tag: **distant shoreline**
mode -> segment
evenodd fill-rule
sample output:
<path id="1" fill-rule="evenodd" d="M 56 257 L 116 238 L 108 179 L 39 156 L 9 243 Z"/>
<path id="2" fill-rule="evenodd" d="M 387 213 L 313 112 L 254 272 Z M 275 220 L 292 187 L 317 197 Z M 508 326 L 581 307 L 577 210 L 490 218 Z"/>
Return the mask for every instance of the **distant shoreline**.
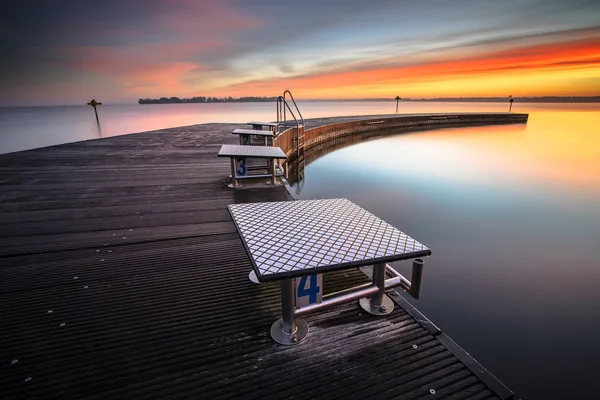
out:
<path id="1" fill-rule="evenodd" d="M 584 104 L 595 104 L 600 103 L 600 96 L 546 96 L 542 97 L 514 97 L 514 103 L 561 103 Z M 403 98 L 399 100 L 406 103 L 413 102 L 417 103 L 422 102 L 434 102 L 475 103 L 479 102 L 498 103 L 508 103 L 508 97 L 457 97 L 455 98 Z M 297 99 L 297 101 L 330 102 L 386 102 L 395 103 L 396 99 L 386 98 L 359 98 L 355 99 Z M 141 103 L 127 102 L 114 102 L 116 103 L 105 102 L 100 108 L 108 106 L 130 106 L 144 104 L 212 104 L 216 102 L 185 101 L 181 98 L 179 102 L 161 102 L 159 98 L 156 102 Z M 35 107 L 74 107 L 78 106 L 87 107 L 86 102 L 82 102 L 78 104 L 24 105 L 0 105 L 0 109 L 22 108 Z M 232 101 L 218 101 L 217 104 L 230 103 L 257 103 L 274 102 L 277 98 L 239 98 Z"/>
<path id="2" fill-rule="evenodd" d="M 556 103 L 593 103 L 600 102 L 600 96 L 543 96 L 539 97 L 513 97 L 515 102 Z M 465 97 L 463 98 L 445 98 L 423 99 L 404 99 L 400 101 L 414 101 L 437 102 L 507 102 L 509 97 Z"/>
<path id="3" fill-rule="evenodd" d="M 276 101 L 276 97 L 262 97 L 222 98 L 208 97 L 180 98 L 175 97 L 167 98 L 163 97 L 158 99 L 139 99 L 137 103 L 141 105 L 154 104 L 188 104 L 193 103 L 206 104 L 216 103 L 269 102 Z M 525 103 L 600 103 L 600 96 L 542 96 L 538 97 L 514 97 L 514 102 Z M 508 97 L 443 97 L 441 98 L 401 98 L 400 102 L 508 102 Z M 347 102 L 366 101 L 386 101 L 393 102 L 397 100 L 391 98 L 366 98 L 362 99 L 300 99 L 297 101 L 343 101 Z"/>

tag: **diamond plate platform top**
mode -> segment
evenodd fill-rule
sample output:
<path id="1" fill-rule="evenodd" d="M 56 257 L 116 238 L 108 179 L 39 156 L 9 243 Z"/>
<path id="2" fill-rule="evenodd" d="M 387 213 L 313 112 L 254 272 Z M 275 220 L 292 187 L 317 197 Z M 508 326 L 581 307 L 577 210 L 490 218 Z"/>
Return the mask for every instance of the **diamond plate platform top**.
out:
<path id="1" fill-rule="evenodd" d="M 219 151 L 218 156 L 223 157 L 227 156 L 230 157 L 246 157 L 285 159 L 288 157 L 284 153 L 279 147 L 263 146 L 255 146 L 233 145 L 223 145 Z"/>
<path id="2" fill-rule="evenodd" d="M 232 133 L 232 134 L 245 135 L 250 135 L 267 136 L 272 137 L 274 132 L 270 131 L 261 130 L 249 129 L 235 129 Z"/>
<path id="3" fill-rule="evenodd" d="M 382 262 L 389 262 L 431 255 L 430 249 L 347 199 L 326 199 L 322 200 L 288 201 L 282 202 L 235 204 L 228 206 L 233 219 L 245 245 L 259 280 L 266 281 L 317 273 L 331 270 L 362 266 Z"/>

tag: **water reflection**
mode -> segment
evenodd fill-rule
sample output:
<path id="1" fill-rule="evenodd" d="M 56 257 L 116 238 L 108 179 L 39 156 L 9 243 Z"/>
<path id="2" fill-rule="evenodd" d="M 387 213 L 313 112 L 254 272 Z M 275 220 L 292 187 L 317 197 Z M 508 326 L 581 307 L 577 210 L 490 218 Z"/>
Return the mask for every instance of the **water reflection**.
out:
<path id="1" fill-rule="evenodd" d="M 336 150 L 360 143 L 395 134 L 395 131 L 383 130 L 380 131 L 375 131 L 342 137 L 319 144 L 306 150 L 305 155 L 306 164 L 310 164 L 319 158 Z M 296 159 L 296 162 L 292 161 L 289 165 L 289 181 L 297 193 L 300 193 L 303 185 L 304 181 L 298 182 L 298 164 Z"/>
<path id="2" fill-rule="evenodd" d="M 96 127 L 97 125 L 98 138 L 102 138 L 103 137 L 102 134 L 102 130 L 101 125 L 99 120 L 97 120 L 97 122 Z"/>
<path id="3" fill-rule="evenodd" d="M 542 189 L 545 195 L 550 191 L 572 190 L 574 196 L 591 198 L 600 195 L 600 135 L 591 127 L 600 126 L 600 117 L 595 113 L 540 113 L 531 116 L 527 125 L 516 125 L 447 129 L 421 133 L 414 133 L 390 136 L 393 132 L 377 132 L 337 139 L 307 150 L 306 156 L 308 164 L 329 153 L 328 168 L 336 170 L 343 166 L 343 173 L 362 175 L 366 173 L 373 175 L 373 179 L 385 179 L 391 181 L 398 179 L 414 179 L 416 174 L 422 179 L 439 179 L 449 182 L 479 185 L 485 187 L 503 186 L 506 190 L 527 193 L 536 193 Z M 346 147 L 340 155 L 333 151 Z M 367 141 L 372 141 L 358 146 L 353 145 Z M 371 140 L 385 137 L 375 143 Z M 292 165 L 292 181 L 295 172 Z M 353 160 L 349 164 L 343 160 Z"/>
<path id="4" fill-rule="evenodd" d="M 136 105 L 102 105 L 102 133 L 104 137 L 210 122 L 235 122 L 244 123 L 251 120 L 274 120 L 276 116 L 274 103 L 239 103 Z M 94 117 L 90 117 L 89 105 L 79 106 L 41 107 L 0 107 L 0 153 L 4 153 L 33 148 L 94 138 L 98 133 Z M 387 114 L 393 113 L 395 108 L 395 100 L 388 101 L 298 101 L 299 107 L 306 118 Z M 506 111 L 505 103 L 400 102 L 399 113 L 410 113 L 502 112 Z M 552 111 L 557 116 L 566 111 L 594 114 L 600 111 L 600 104 L 518 103 L 518 98 L 513 107 L 513 112 L 531 112 L 533 117 L 539 112 Z M 558 121 L 549 128 L 556 129 L 563 121 Z M 566 128 L 570 127 L 576 121 L 570 121 Z"/>
<path id="5" fill-rule="evenodd" d="M 346 197 L 384 219 L 433 249 L 433 256 L 426 261 L 422 298 L 413 301 L 422 311 L 523 398 L 593 398 L 584 386 L 591 380 L 600 360 L 600 350 L 582 339 L 600 335 L 600 241 L 600 113 L 565 111 L 532 112 L 527 125 L 515 125 L 450 129 L 373 138 L 358 144 L 349 139 L 307 151 L 306 180 L 299 193 L 303 199 Z M 410 274 L 410 262 L 396 265 L 402 273 Z M 580 388 L 573 397 L 573 387 Z M 546 382 L 561 382 L 549 386 Z"/>

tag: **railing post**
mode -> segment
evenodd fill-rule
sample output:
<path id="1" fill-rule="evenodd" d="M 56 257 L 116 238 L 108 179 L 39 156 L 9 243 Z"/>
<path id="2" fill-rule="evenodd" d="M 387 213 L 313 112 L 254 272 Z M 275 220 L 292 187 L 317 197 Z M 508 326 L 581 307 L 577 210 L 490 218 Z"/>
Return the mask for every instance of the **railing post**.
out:
<path id="1" fill-rule="evenodd" d="M 380 289 L 377 293 L 369 298 L 364 298 L 359 300 L 360 306 L 366 311 L 375 315 L 385 315 L 391 313 L 394 308 L 394 304 L 392 300 L 385 295 L 386 263 L 378 263 L 373 266 L 372 282 Z"/>
<path id="2" fill-rule="evenodd" d="M 413 262 L 412 275 L 411 280 L 411 284 L 409 293 L 413 298 L 418 299 L 420 296 L 422 282 L 424 262 L 423 259 L 414 259 Z"/>

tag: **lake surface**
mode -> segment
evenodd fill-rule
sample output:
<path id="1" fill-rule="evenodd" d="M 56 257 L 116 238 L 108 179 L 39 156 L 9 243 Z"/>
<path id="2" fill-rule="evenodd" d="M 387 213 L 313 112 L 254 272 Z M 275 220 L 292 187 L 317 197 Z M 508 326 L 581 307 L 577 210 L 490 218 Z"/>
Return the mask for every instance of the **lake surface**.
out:
<path id="1" fill-rule="evenodd" d="M 422 299 L 411 302 L 523 399 L 581 399 L 598 397 L 594 384 L 600 370 L 600 182 L 600 104 L 520 104 L 516 100 L 512 111 L 531 113 L 527 125 L 448 129 L 390 136 L 334 151 L 307 165 L 304 184 L 297 190 L 303 199 L 347 197 L 432 248 L 434 254 L 426 260 Z M 0 108 L 0 154 L 62 143 L 209 122 L 241 122 L 276 119 L 274 103 L 220 103 L 210 104 L 99 106 L 100 126 L 96 124 L 93 110 L 90 106 Z M 385 102 L 298 102 L 305 118 L 351 115 L 389 114 L 395 112 L 395 101 Z M 452 103 L 400 102 L 400 113 L 437 112 L 488 112 L 507 111 L 507 103 Z M 410 276 L 410 263 L 398 263 L 399 269 Z"/>
<path id="2" fill-rule="evenodd" d="M 327 154 L 307 165 L 304 183 L 297 190 L 303 199 L 346 197 L 432 248 L 433 255 L 426 260 L 421 300 L 407 299 L 523 399 L 570 399 L 599 398 L 594 384 L 600 370 L 600 164 L 600 109 L 533 105 L 527 125 L 460 128 L 395 135 L 349 146 Z M 410 278 L 411 262 L 394 264 Z"/>
<path id="3" fill-rule="evenodd" d="M 83 105 L 79 106 L 25 107 L 0 107 L 0 154 L 71 142 L 210 122 L 245 123 L 251 120 L 263 120 L 272 121 L 276 119 L 276 109 L 273 101 L 264 103 L 229 103 L 133 105 L 106 105 L 98 106 L 98 111 L 100 124 L 97 124 L 92 106 Z M 298 105 L 305 118 L 356 115 L 387 114 L 395 112 L 396 102 L 392 100 L 388 102 L 382 101 L 299 101 Z M 400 102 L 399 113 L 479 111 L 488 111 L 492 112 L 507 111 L 508 104 L 496 103 L 446 103 L 424 102 Z M 561 106 L 553 105 L 518 104 L 516 101 L 512 111 L 552 107 L 556 108 Z"/>

